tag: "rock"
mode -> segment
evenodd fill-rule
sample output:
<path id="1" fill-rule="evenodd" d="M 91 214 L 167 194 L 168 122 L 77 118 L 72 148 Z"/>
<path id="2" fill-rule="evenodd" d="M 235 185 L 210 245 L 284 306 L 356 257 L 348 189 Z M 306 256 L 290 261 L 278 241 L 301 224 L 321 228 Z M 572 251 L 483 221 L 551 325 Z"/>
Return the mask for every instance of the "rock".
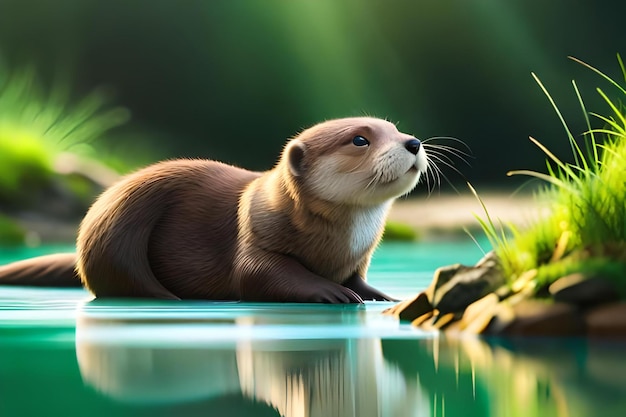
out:
<path id="1" fill-rule="evenodd" d="M 435 272 L 433 279 L 430 284 L 426 291 L 427 296 L 430 301 L 434 300 L 435 294 L 445 285 L 456 275 L 460 268 L 468 268 L 460 264 L 456 264 L 452 265 L 446 266 L 438 268 Z"/>
<path id="2" fill-rule="evenodd" d="M 445 332 L 448 335 L 453 335 L 460 336 L 462 332 L 462 330 L 460 326 L 460 320 L 456 319 L 447 324 L 446 323 Z M 457 316 L 454 317 L 457 318 Z"/>
<path id="3" fill-rule="evenodd" d="M 583 273 L 575 273 L 561 278 L 556 281 L 549 286 L 549 291 L 556 301 L 565 302 L 582 306 L 586 306 L 616 301 L 619 299 L 619 295 L 614 285 L 605 278 L 589 276 Z"/>
<path id="4" fill-rule="evenodd" d="M 428 320 L 433 317 L 433 311 L 430 311 L 418 317 L 410 323 L 414 326 L 419 327 L 420 326 Z"/>
<path id="5" fill-rule="evenodd" d="M 515 321 L 516 317 L 515 306 L 521 303 L 524 303 L 530 300 L 533 288 L 526 286 L 519 292 L 515 293 L 511 293 L 509 297 L 504 301 L 499 302 L 490 312 L 493 313 L 492 320 L 487 323 L 486 327 L 481 327 L 480 331 L 484 333 L 497 335 L 505 333 L 505 329 Z M 488 319 L 485 317 L 481 317 L 479 321 L 482 320 L 481 325 Z M 524 306 L 517 308 L 524 311 Z M 476 325 L 472 328 L 476 329 L 480 325 Z"/>
<path id="6" fill-rule="evenodd" d="M 526 289 L 534 290 L 535 286 L 534 279 L 537 275 L 537 269 L 533 269 L 525 272 L 520 275 L 511 285 L 511 290 L 515 293 L 521 292 Z"/>
<path id="7" fill-rule="evenodd" d="M 458 314 L 450 313 L 441 313 L 434 309 L 433 312 L 427 314 L 415 320 L 412 325 L 419 327 L 423 330 L 428 331 L 438 331 L 442 330 L 452 324 L 456 322 L 459 318 Z"/>
<path id="8" fill-rule="evenodd" d="M 438 314 L 438 315 L 434 317 L 432 324 L 434 328 L 438 329 L 442 329 L 452 322 L 456 317 L 457 316 L 453 313 L 449 313 L 445 314 Z"/>
<path id="9" fill-rule="evenodd" d="M 477 317 L 471 322 L 463 327 L 463 323 L 460 326 L 464 333 L 471 334 L 480 334 L 484 333 L 489 326 L 493 320 L 497 310 L 496 306 L 493 306 Z"/>
<path id="10" fill-rule="evenodd" d="M 622 338 L 626 337 L 626 303 L 614 303 L 597 307 L 586 313 L 584 318 L 588 335 L 596 337 L 617 337 Z"/>
<path id="11" fill-rule="evenodd" d="M 501 272 L 499 265 L 493 254 L 484 258 L 475 267 L 468 267 L 459 264 L 441 268 L 436 271 L 434 281 L 432 287 L 432 305 L 443 313 L 456 312 L 461 312 L 470 304 L 502 286 L 505 282 L 505 278 Z"/>
<path id="12" fill-rule="evenodd" d="M 475 265 L 477 267 L 490 268 L 494 268 L 499 266 L 499 260 L 497 256 L 494 251 L 490 251 L 481 258 Z"/>
<path id="13" fill-rule="evenodd" d="M 398 313 L 399 320 L 408 321 L 412 321 L 426 313 L 431 312 L 433 308 L 427 297 L 425 293 L 422 292 L 401 309 Z"/>
<path id="14" fill-rule="evenodd" d="M 410 300 L 404 300 L 386 309 L 381 314 L 393 316 L 397 318 L 399 317 L 399 313 L 405 306 L 409 304 L 412 300 L 408 299 Z"/>
<path id="15" fill-rule="evenodd" d="M 491 293 L 478 300 L 468 306 L 465 311 L 462 317 L 462 321 L 469 323 L 481 314 L 487 309 L 491 308 L 499 303 L 499 297 L 495 293 Z"/>
<path id="16" fill-rule="evenodd" d="M 508 324 L 505 324 L 500 321 L 499 314 L 496 314 L 493 324 L 486 329 L 488 334 L 499 334 L 513 336 L 572 336 L 583 335 L 585 332 L 585 325 L 583 318 L 575 307 L 569 304 L 563 303 L 549 303 L 536 300 L 530 300 L 526 299 L 518 302 L 512 306 L 513 319 L 507 318 Z M 501 311 L 510 315 L 511 311 L 507 311 L 505 308 Z"/>
<path id="17" fill-rule="evenodd" d="M 495 335 L 503 334 L 505 329 L 515 320 L 515 314 L 514 310 L 512 306 L 508 301 L 503 303 L 499 303 L 495 309 L 494 314 L 487 326 L 481 329 L 481 332 L 486 334 Z"/>
<path id="18" fill-rule="evenodd" d="M 485 328 L 489 325 L 496 311 L 499 301 L 499 297 L 494 293 L 490 293 L 467 307 L 460 321 L 460 329 L 469 332 L 467 333 L 477 334 L 482 333 Z"/>
<path id="19" fill-rule="evenodd" d="M 383 314 L 390 315 L 405 321 L 412 321 L 421 316 L 433 310 L 433 308 L 424 292 L 422 292 L 412 299 L 405 300 L 383 311 Z"/>
<path id="20" fill-rule="evenodd" d="M 503 285 L 494 291 L 494 292 L 498 297 L 501 301 L 507 298 L 513 294 L 513 292 L 509 285 Z"/>

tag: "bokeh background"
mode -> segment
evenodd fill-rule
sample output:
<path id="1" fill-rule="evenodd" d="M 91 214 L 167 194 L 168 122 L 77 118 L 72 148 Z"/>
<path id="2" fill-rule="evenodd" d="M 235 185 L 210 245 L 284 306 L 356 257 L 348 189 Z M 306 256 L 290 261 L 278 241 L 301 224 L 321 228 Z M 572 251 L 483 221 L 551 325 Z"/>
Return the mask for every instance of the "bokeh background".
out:
<path id="1" fill-rule="evenodd" d="M 543 170 L 545 157 L 526 138 L 534 135 L 566 160 L 569 148 L 563 128 L 530 72 L 536 72 L 556 100 L 576 135 L 586 128 L 570 80 L 577 79 L 589 109 L 604 111 L 594 89 L 609 86 L 592 72 L 567 58 L 571 54 L 621 80 L 616 54 L 624 50 L 626 3 L 622 0 L 487 0 L 363 1 L 355 0 L 251 1 L 187 0 L 1 0 L 0 5 L 0 53 L 5 79 L 27 69 L 36 74 L 31 80 L 43 97 L 50 91 L 60 92 L 69 108 L 94 92 L 111 106 L 127 109 L 124 123 L 98 136 L 58 140 L 57 146 L 83 150 L 95 146 L 95 156 L 113 155 L 125 161 L 120 170 L 163 158 L 183 156 L 216 158 L 254 169 L 271 168 L 285 140 L 303 128 L 325 119 L 355 115 L 373 115 L 397 121 L 400 129 L 420 137 L 451 136 L 463 140 L 472 150 L 471 166 L 456 164 L 462 175 L 446 170 L 451 181 L 515 187 L 523 180 L 506 178 L 507 170 L 522 168 Z"/>

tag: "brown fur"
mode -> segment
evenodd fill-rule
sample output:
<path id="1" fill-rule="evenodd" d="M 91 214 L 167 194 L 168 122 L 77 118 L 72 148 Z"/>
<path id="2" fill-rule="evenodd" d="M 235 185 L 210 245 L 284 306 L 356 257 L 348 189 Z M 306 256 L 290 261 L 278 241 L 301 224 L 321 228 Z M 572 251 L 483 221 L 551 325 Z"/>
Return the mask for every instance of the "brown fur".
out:
<path id="1" fill-rule="evenodd" d="M 158 163 L 129 175 L 103 193 L 93 205 L 81 224 L 77 241 L 77 270 L 85 286 L 98 297 L 141 297 L 232 300 L 346 303 L 372 299 L 390 299 L 364 282 L 372 253 L 380 240 L 387 211 L 393 198 L 412 190 L 426 165 L 423 150 L 417 155 L 407 151 L 406 142 L 415 138 L 397 131 L 393 124 L 372 117 L 331 120 L 306 130 L 288 143 L 277 165 L 270 171 L 259 173 L 208 160 L 175 160 Z M 357 134 L 370 140 L 370 146 L 358 147 L 351 142 Z"/>

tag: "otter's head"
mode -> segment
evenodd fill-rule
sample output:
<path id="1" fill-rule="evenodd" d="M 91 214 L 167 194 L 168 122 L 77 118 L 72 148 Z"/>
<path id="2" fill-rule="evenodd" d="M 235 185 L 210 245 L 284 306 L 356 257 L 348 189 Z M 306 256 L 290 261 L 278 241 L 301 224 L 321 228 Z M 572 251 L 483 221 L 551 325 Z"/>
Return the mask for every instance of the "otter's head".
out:
<path id="1" fill-rule="evenodd" d="M 409 192 L 415 187 L 419 180 L 421 173 L 425 173 L 428 164 L 425 152 L 419 140 L 412 136 L 398 131 L 394 124 L 384 120 L 367 117 L 358 117 L 332 120 L 314 126 L 304 131 L 287 144 L 280 163 L 287 163 L 290 174 L 301 189 L 323 200 L 340 204 L 371 205 L 380 204 Z"/>

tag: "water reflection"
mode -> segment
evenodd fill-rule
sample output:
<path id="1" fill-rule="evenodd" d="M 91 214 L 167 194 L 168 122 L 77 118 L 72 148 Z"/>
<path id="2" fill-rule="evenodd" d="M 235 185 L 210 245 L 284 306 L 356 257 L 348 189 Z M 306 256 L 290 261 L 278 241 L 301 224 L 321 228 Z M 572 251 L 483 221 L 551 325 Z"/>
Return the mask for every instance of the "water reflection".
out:
<path id="1" fill-rule="evenodd" d="M 421 340 L 387 340 L 382 342 L 384 358 L 397 364 L 408 380 L 412 378 L 421 382 L 421 387 L 432 401 L 431 416 L 561 416 L 565 417 L 602 416 L 623 416 L 626 409 L 626 361 L 623 355 L 626 344 L 604 341 L 588 341 L 581 339 L 526 339 L 486 340 L 474 338 L 440 338 L 429 341 Z"/>
<path id="2" fill-rule="evenodd" d="M 369 326 L 367 310 L 267 309 L 239 308 L 233 305 L 228 316 L 223 309 L 207 310 L 196 316 L 168 314 L 166 319 L 150 310 L 133 309 L 133 314 L 115 314 L 115 309 L 94 308 L 88 304 L 80 310 L 76 331 L 76 354 L 83 381 L 109 399 L 134 406 L 161 406 L 150 415 L 184 414 L 219 409 L 221 415 L 350 416 L 622 416 L 626 405 L 626 362 L 623 357 L 624 345 L 578 340 L 510 340 L 452 339 L 431 336 L 425 337 L 401 329 L 394 335 L 355 337 L 352 330 Z"/>
<path id="3" fill-rule="evenodd" d="M 255 403 L 254 412 L 273 410 L 279 416 L 430 416 L 429 401 L 416 379 L 407 380 L 397 365 L 384 360 L 380 338 L 325 338 L 313 331 L 291 334 L 284 332 L 280 338 L 267 337 L 273 327 L 279 326 L 284 330 L 297 321 L 302 328 L 302 317 L 280 314 L 243 315 L 229 319 L 213 317 L 191 320 L 184 325 L 177 321 L 170 323 L 144 317 L 113 318 L 87 305 L 81 309 L 76 329 L 76 354 L 83 381 L 104 395 L 117 401 L 135 404 L 181 404 L 191 401 L 220 402 L 222 407 L 238 406 L 222 400 L 240 398 Z M 334 312 L 316 314 L 309 327 L 362 326 L 365 315 L 354 311 L 347 315 Z M 184 326 L 190 339 L 186 342 L 177 336 L 169 339 L 168 332 L 174 330 L 180 334 Z M 201 336 L 194 341 L 192 337 L 201 333 L 217 335 L 212 341 Z M 239 330 L 235 333 L 227 333 L 234 328 Z"/>

